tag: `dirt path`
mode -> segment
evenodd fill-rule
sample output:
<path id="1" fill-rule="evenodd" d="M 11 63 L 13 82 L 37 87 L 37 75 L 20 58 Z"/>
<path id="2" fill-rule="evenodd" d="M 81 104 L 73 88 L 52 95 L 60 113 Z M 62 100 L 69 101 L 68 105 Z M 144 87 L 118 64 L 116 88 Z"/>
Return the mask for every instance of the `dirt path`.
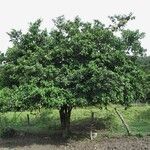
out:
<path id="1" fill-rule="evenodd" d="M 23 138 L 17 138 L 4 140 L 0 139 L 0 150 L 150 150 L 150 137 L 136 138 L 138 137 L 129 137 L 113 138 L 107 139 L 109 138 L 97 139 L 91 141 L 87 139 L 82 140 L 78 141 L 72 141 L 64 142 L 55 140 L 55 142 L 53 141 L 48 137 L 42 137 L 44 138 L 38 137 L 25 137 Z"/>

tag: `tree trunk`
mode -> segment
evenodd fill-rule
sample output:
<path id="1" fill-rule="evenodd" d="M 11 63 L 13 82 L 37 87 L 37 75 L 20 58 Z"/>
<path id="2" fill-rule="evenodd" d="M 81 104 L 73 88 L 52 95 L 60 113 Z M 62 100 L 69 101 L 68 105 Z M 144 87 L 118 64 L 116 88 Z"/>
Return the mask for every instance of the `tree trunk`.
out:
<path id="1" fill-rule="evenodd" d="M 70 120 L 72 107 L 65 105 L 63 105 L 60 109 L 59 111 L 60 117 L 61 126 L 62 130 L 62 135 L 64 138 L 67 137 L 70 131 Z"/>

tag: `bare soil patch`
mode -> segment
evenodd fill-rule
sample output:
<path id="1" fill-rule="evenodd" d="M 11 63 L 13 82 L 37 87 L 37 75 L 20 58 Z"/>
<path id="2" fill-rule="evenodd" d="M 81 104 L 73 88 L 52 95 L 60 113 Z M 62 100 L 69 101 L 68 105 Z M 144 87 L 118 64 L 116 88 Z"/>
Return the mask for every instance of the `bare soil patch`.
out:
<path id="1" fill-rule="evenodd" d="M 0 150 L 11 150 L 9 149 L 16 150 L 150 150 L 150 136 L 140 137 L 142 138 L 134 137 L 121 137 L 109 138 L 105 137 L 96 139 L 92 141 L 86 138 L 85 139 L 75 140 L 70 140 L 70 139 L 65 141 L 60 139 L 58 134 L 54 137 L 50 137 L 45 135 L 28 135 L 28 134 L 17 137 L 19 136 L 9 139 L 0 139 Z"/>

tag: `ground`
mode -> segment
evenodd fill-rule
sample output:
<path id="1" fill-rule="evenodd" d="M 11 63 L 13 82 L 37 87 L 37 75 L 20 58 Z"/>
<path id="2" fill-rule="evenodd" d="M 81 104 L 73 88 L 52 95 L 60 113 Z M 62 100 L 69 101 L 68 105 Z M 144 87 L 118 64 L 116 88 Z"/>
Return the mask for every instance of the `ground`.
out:
<path id="1" fill-rule="evenodd" d="M 0 139 L 0 150 L 45 150 L 150 150 L 150 136 L 140 137 L 130 136 L 132 137 L 120 137 L 110 138 L 104 137 L 100 139 L 94 139 L 92 142 L 90 139 L 86 139 L 77 141 L 76 140 L 60 141 L 54 140 L 49 137 L 29 136 L 23 136 L 18 138 L 18 137 L 11 139 Z"/>
<path id="2" fill-rule="evenodd" d="M 126 110 L 122 106 L 116 105 L 118 106 L 113 105 L 105 109 L 100 109 L 96 107 L 92 107 L 80 108 L 73 109 L 71 119 L 71 137 L 67 140 L 62 140 L 61 133 L 59 115 L 59 111 L 54 109 L 50 110 L 44 109 L 39 112 L 30 113 L 28 112 L 16 112 L 0 113 L 0 135 L 4 138 L 0 138 L 0 150 L 63 150 L 150 150 L 150 105 L 143 105 L 134 105 Z M 121 121 L 115 112 L 113 107 L 116 107 L 122 115 L 129 126 L 132 136 L 127 136 L 127 133 Z M 92 142 L 90 139 L 90 133 L 91 129 L 99 134 Z M 91 121 L 91 112 L 94 112 L 94 120 Z M 31 115 L 30 116 L 30 123 L 27 119 L 27 114 Z"/>

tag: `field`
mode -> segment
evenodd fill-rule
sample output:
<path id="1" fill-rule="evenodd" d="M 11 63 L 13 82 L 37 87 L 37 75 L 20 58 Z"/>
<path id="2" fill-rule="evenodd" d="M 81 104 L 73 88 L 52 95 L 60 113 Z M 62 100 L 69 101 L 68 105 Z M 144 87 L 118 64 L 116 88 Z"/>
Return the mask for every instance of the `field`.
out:
<path id="1" fill-rule="evenodd" d="M 126 110 L 121 106 L 117 106 L 113 105 L 108 107 L 108 109 L 101 109 L 97 107 L 93 107 L 77 108 L 73 109 L 71 119 L 71 128 L 72 134 L 67 140 L 63 140 L 60 135 L 60 128 L 59 115 L 58 110 L 53 109 L 49 110 L 44 109 L 35 111 L 31 113 L 27 112 L 10 112 L 1 114 L 0 118 L 0 122 L 1 136 L 4 137 L 0 139 L 0 149 L 10 148 L 21 149 L 76 149 L 95 149 L 109 149 L 126 149 L 128 146 L 128 149 L 150 149 L 150 105 L 134 105 Z M 117 107 L 117 109 L 124 118 L 130 129 L 132 136 L 127 136 L 127 132 L 117 114 L 113 108 Z M 93 131 L 98 133 L 97 137 L 92 141 L 90 140 L 91 118 L 91 112 L 94 112 Z M 14 134 L 12 139 L 9 135 L 4 129 L 12 129 L 12 127 L 15 131 L 15 136 Z M 27 113 L 30 116 L 27 119 Z"/>

